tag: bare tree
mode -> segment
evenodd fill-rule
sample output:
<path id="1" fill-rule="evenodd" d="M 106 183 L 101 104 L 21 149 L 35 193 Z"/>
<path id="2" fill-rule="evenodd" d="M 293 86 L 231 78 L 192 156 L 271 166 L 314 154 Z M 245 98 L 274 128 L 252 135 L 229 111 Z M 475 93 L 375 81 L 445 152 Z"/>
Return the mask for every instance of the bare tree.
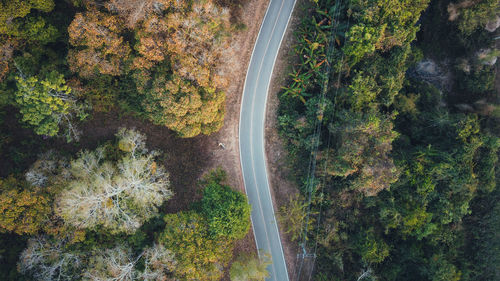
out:
<path id="1" fill-rule="evenodd" d="M 138 275 L 138 279 L 147 281 L 168 280 L 167 274 L 175 269 L 176 263 L 173 252 L 167 249 L 161 244 L 155 244 L 151 247 L 147 248 L 144 252 L 142 257 L 144 260 L 144 270 Z"/>
<path id="2" fill-rule="evenodd" d="M 90 228 L 100 225 L 112 232 L 124 232 L 131 233 L 141 226 L 144 221 L 156 215 L 158 207 L 166 200 L 170 198 L 173 194 L 169 187 L 170 183 L 168 178 L 168 174 L 163 167 L 155 162 L 154 157 L 155 153 L 147 153 L 144 144 L 144 137 L 134 130 L 123 130 L 116 136 L 120 137 L 120 147 L 125 147 L 123 157 L 116 162 L 110 162 L 105 159 L 105 152 L 103 147 L 99 148 L 94 151 L 83 151 L 76 160 L 72 161 L 69 170 L 71 177 L 67 184 L 68 189 L 62 192 L 57 200 L 56 211 L 68 224 L 83 228 Z"/>
<path id="3" fill-rule="evenodd" d="M 19 271 L 24 274 L 29 274 L 33 276 L 35 280 L 51 281 L 56 280 L 74 280 L 79 274 L 79 269 L 82 263 L 80 255 L 68 252 L 64 249 L 66 244 L 65 240 L 60 240 L 54 241 L 42 236 L 38 236 L 28 240 L 28 247 L 21 253 L 18 267 Z"/>
<path id="4" fill-rule="evenodd" d="M 133 258 L 130 248 L 123 245 L 119 245 L 112 249 L 108 249 L 102 254 L 98 254 L 91 258 L 87 269 L 83 274 L 83 280 L 102 281 L 128 281 L 135 280 L 137 273 L 135 266 L 137 259 Z"/>

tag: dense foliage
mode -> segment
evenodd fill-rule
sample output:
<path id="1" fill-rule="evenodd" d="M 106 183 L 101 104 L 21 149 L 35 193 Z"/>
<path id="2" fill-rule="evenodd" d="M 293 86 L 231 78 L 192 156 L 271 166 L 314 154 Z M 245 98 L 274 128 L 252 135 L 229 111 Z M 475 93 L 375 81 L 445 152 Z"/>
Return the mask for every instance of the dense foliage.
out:
<path id="1" fill-rule="evenodd" d="M 182 137 L 193 137 L 197 135 L 214 133 L 222 127 L 225 110 L 225 89 L 228 85 L 220 68 L 231 32 L 237 30 L 231 26 L 230 9 L 210 1 L 168 1 L 163 0 L 147 1 L 91 1 L 27 1 L 9 0 L 2 2 L 0 17 L 0 90 L 2 94 L 2 105 L 9 104 L 19 108 L 23 115 L 23 120 L 34 127 L 36 134 L 51 136 L 65 136 L 70 141 L 75 140 L 78 120 L 88 116 L 82 111 L 92 105 L 95 110 L 102 111 L 118 106 L 156 124 L 166 126 Z"/>
<path id="2" fill-rule="evenodd" d="M 157 160 L 161 152 L 147 150 L 145 137 L 136 130 L 121 129 L 116 135 L 116 140 L 107 142 L 93 150 L 81 151 L 72 159 L 52 151 L 45 152 L 24 174 L 24 178 L 8 177 L 0 182 L 2 189 L 0 196 L 0 227 L 2 244 L 15 234 L 24 235 L 25 249 L 12 259 L 19 259 L 18 270 L 22 275 L 16 275 L 11 268 L 2 273 L 3 279 L 26 280 L 105 280 L 110 278 L 120 280 L 163 280 L 174 277 L 178 280 L 219 280 L 231 257 L 235 241 L 247 235 L 250 225 L 250 208 L 245 195 L 232 189 L 225 184 L 226 178 L 225 172 L 220 169 L 210 173 L 200 182 L 204 196 L 191 210 L 166 215 L 161 207 L 172 195 L 168 173 Z M 229 204 L 215 205 L 221 199 Z"/>
<path id="3" fill-rule="evenodd" d="M 498 222 L 491 218 L 499 204 L 492 201 L 498 199 L 498 155 L 500 146 L 497 108 L 494 87 L 494 68 L 490 62 L 498 55 L 494 50 L 487 51 L 494 43 L 491 34 L 483 28 L 498 14 L 498 1 L 450 3 L 446 0 L 424 1 L 349 1 L 345 3 L 325 0 L 305 4 L 309 15 L 303 19 L 296 32 L 295 64 L 280 98 L 279 127 L 290 154 L 290 163 L 303 196 L 294 198 L 282 210 L 282 220 L 288 232 L 310 251 L 317 254 L 314 273 L 316 280 L 498 280 L 498 254 L 488 250 L 484 246 L 499 247 L 493 233 L 498 232 Z M 486 202 L 491 205 L 492 214 L 481 207 Z M 451 18 L 454 7 L 459 13 Z M 481 249 L 482 255 L 477 255 L 474 249 Z M 480 229 L 488 222 L 488 229 Z M 449 53 L 441 52 L 449 48 Z"/>
<path id="4" fill-rule="evenodd" d="M 204 185 L 203 198 L 201 202 L 201 212 L 208 219 L 209 231 L 212 236 L 217 239 L 241 239 L 248 233 L 250 225 L 250 206 L 247 202 L 245 194 L 232 190 L 230 186 L 225 185 L 220 183 L 226 181 L 226 176 L 224 170 L 217 170 L 204 178 L 203 183 Z"/>
<path id="5" fill-rule="evenodd" d="M 149 147 L 156 147 L 166 136 L 173 143 L 182 145 L 191 142 L 173 136 L 188 138 L 216 132 L 222 127 L 225 113 L 225 89 L 229 86 L 222 71 L 231 36 L 245 25 L 239 22 L 240 1 L 186 0 L 177 1 L 163 0 L 6 0 L 0 2 L 0 170 L 0 280 L 194 280 L 219 280 L 232 256 L 235 242 L 245 237 L 250 227 L 250 208 L 244 195 L 231 189 L 225 182 L 222 171 L 215 172 L 218 176 L 197 184 L 201 172 L 194 168 L 205 164 L 181 163 L 187 167 L 183 174 L 168 175 L 167 168 L 192 154 L 182 151 L 173 154 L 169 147 L 167 154 L 147 148 L 145 136 L 135 129 L 115 130 L 124 126 L 135 126 L 148 133 L 154 128 L 166 133 L 148 141 Z M 190 189 L 207 189 L 189 198 L 202 198 L 203 202 L 186 202 L 179 213 L 170 213 L 176 204 L 168 202 L 176 192 L 185 193 L 183 183 L 177 184 L 182 176 L 193 177 L 186 184 Z M 129 116 L 126 124 L 111 124 L 106 111 Z M 196 222 L 197 226 L 191 234 L 179 230 L 188 222 Z M 219 206 L 220 199 L 229 204 Z"/>

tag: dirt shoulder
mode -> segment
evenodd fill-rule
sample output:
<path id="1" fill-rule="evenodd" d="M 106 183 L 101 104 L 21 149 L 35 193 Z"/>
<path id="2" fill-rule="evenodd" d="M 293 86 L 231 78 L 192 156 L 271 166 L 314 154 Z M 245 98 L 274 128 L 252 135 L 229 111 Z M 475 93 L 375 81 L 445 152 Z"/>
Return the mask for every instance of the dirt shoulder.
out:
<path id="1" fill-rule="evenodd" d="M 241 21 L 247 26 L 246 30 L 240 32 L 232 39 L 231 43 L 224 56 L 225 60 L 220 70 L 229 82 L 229 86 L 226 92 L 226 113 L 223 127 L 220 131 L 210 136 L 207 141 L 205 149 L 209 156 L 209 163 L 206 167 L 205 172 L 217 167 L 221 167 L 227 172 L 228 176 L 229 184 L 240 191 L 244 192 L 244 186 L 240 162 L 238 132 L 242 93 L 243 89 L 249 62 L 258 33 L 269 2 L 269 0 L 250 0 L 244 4 L 241 10 Z M 243 253 L 256 253 L 257 251 L 252 229 L 249 234 L 243 239 L 237 242 L 234 252 L 234 258 Z M 228 269 L 223 280 L 229 280 Z M 230 267 L 231 263 L 227 266 Z"/>
<path id="2" fill-rule="evenodd" d="M 287 203 L 290 196 L 298 192 L 298 187 L 293 181 L 289 180 L 289 172 L 291 167 L 288 166 L 287 152 L 278 133 L 277 114 L 279 104 L 278 95 L 287 78 L 294 60 L 293 51 L 293 46 L 296 41 L 293 33 L 296 27 L 300 24 L 300 20 L 305 13 L 302 8 L 305 0 L 298 0 L 288 27 L 282 42 L 273 72 L 266 109 L 266 129 L 265 133 L 267 164 L 275 212 L 277 214 L 279 209 Z M 290 280 L 294 280 L 296 273 L 296 263 L 298 250 L 298 243 L 291 241 L 291 236 L 283 232 L 284 228 L 280 223 L 279 228 L 283 246 L 284 253 Z"/>

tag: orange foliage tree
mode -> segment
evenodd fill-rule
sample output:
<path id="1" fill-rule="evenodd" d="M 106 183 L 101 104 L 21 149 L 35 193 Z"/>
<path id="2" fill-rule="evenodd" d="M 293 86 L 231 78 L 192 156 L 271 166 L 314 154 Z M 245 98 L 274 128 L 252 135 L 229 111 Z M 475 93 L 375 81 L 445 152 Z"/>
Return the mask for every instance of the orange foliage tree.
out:
<path id="1" fill-rule="evenodd" d="M 68 61 L 70 68 L 73 72 L 77 72 L 83 77 L 91 77 L 99 73 L 112 75 L 116 76 L 124 73 L 131 50 L 128 44 L 120 34 L 124 31 L 123 22 L 119 17 L 106 13 L 101 12 L 92 7 L 86 13 L 77 13 L 68 29 L 69 35 L 69 41 L 75 48 L 69 50 L 68 57 Z"/>
<path id="2" fill-rule="evenodd" d="M 143 21 L 137 32 L 138 43 L 135 47 L 139 55 L 134 61 L 134 68 L 149 69 L 157 63 L 165 60 L 169 63 L 172 74 L 170 80 L 166 81 L 164 75 L 159 75 L 153 79 L 152 86 L 149 90 L 145 91 L 146 95 L 144 106 L 150 120 L 159 125 L 164 125 L 177 132 L 182 137 L 192 137 L 200 134 L 210 134 L 220 129 L 223 124 L 225 101 L 225 95 L 221 90 L 228 85 L 224 78 L 219 74 L 217 69 L 225 47 L 227 47 L 227 31 L 230 27 L 228 10 L 216 6 L 210 1 L 194 1 L 191 6 L 186 2 L 172 2 L 170 8 L 174 11 L 163 16 L 154 13 Z"/>
<path id="3" fill-rule="evenodd" d="M 143 94 L 144 100 L 142 104 L 146 117 L 156 124 L 166 126 L 175 131 L 182 137 L 191 137 L 201 134 L 209 134 L 219 130 L 223 124 L 225 105 L 225 95 L 222 90 L 228 85 L 219 69 L 224 50 L 228 44 L 228 32 L 230 28 L 230 15 L 228 10 L 215 5 L 213 1 L 135 0 L 111 0 L 104 3 L 105 9 L 98 10 L 90 4 L 87 12 L 77 14 L 69 28 L 70 43 L 77 48 L 69 51 L 68 60 L 72 70 L 87 78 L 99 73 L 103 74 L 122 75 L 126 69 L 133 69 L 137 92 Z M 135 36 L 134 55 L 122 35 L 126 31 L 133 31 Z"/>

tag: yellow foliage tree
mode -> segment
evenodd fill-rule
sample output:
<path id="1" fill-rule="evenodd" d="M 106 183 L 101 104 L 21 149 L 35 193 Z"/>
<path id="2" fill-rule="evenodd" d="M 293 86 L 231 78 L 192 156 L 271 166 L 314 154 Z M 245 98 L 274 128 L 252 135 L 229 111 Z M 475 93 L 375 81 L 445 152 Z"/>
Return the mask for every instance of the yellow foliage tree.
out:
<path id="1" fill-rule="evenodd" d="M 51 210 L 49 198 L 36 191 L 27 190 L 28 185 L 27 185 L 11 176 L 6 179 L 0 180 L 0 185 L 3 191 L 0 194 L 0 232 L 6 231 L 16 233 L 20 235 L 27 234 L 33 234 L 39 231 L 43 226 Z"/>

